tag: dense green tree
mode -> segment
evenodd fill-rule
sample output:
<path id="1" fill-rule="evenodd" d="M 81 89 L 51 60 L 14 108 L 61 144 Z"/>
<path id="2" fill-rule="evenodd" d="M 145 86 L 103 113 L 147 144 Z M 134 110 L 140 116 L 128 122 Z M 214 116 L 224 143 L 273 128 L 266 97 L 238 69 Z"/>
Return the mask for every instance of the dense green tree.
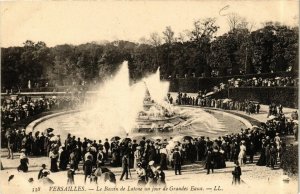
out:
<path id="1" fill-rule="evenodd" d="M 26 41 L 22 47 L 1 48 L 1 78 L 2 86 L 6 88 L 26 88 L 29 81 L 42 84 L 47 82 L 51 85 L 69 85 L 74 83 L 79 84 L 83 81 L 88 82 L 100 81 L 109 77 L 117 71 L 120 63 L 127 59 L 129 66 L 131 79 L 136 80 L 156 71 L 160 67 L 162 77 L 167 78 L 190 76 L 211 76 L 211 74 L 226 75 L 235 75 L 243 73 L 268 73 L 282 71 L 298 71 L 298 27 L 293 28 L 277 23 L 268 22 L 261 28 L 251 32 L 251 25 L 243 18 L 232 15 L 229 22 L 230 31 L 215 38 L 218 27 L 214 18 L 193 21 L 193 28 L 189 31 L 182 32 L 175 38 L 175 33 L 170 26 L 166 27 L 161 36 L 157 33 L 151 33 L 149 38 L 139 44 L 127 41 L 121 40 L 99 44 L 94 42 L 76 46 L 67 44 L 54 46 L 50 48 L 43 42 Z"/>

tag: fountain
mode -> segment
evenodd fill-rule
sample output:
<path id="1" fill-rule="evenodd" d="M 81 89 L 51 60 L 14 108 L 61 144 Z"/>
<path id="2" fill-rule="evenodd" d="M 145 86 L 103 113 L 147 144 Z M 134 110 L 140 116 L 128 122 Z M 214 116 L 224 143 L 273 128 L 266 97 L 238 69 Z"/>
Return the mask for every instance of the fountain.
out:
<path id="1" fill-rule="evenodd" d="M 126 136 L 130 134 L 131 136 L 145 134 L 153 132 L 173 132 L 174 130 L 179 131 L 192 128 L 199 123 L 206 125 L 209 129 L 221 130 L 217 120 L 211 115 L 202 110 L 192 111 L 186 111 L 172 105 L 168 101 L 167 96 L 169 88 L 169 82 L 160 81 L 160 69 L 158 68 L 156 72 L 131 85 L 130 85 L 128 65 L 126 61 L 122 64 L 120 69 L 113 78 L 109 80 L 100 87 L 90 106 L 86 107 L 81 115 L 86 122 L 82 125 L 80 127 L 90 131 L 95 130 L 95 136 L 101 131 L 101 136 L 105 136 L 109 137 L 113 135 Z M 213 133 L 214 133 L 214 130 L 209 130 Z"/>
<path id="2" fill-rule="evenodd" d="M 128 65 L 127 62 L 123 62 L 118 72 L 112 77 L 100 86 L 98 90 L 93 94 L 88 95 L 87 103 L 81 107 L 79 112 L 58 116 L 45 121 L 38 125 L 35 129 L 40 130 L 51 127 L 59 130 L 63 138 L 68 132 L 78 137 L 85 137 L 93 139 L 99 139 L 110 138 L 114 136 L 126 137 L 127 136 L 138 139 L 142 136 L 149 137 L 158 135 L 167 138 L 179 135 L 200 136 L 200 135 L 211 136 L 216 136 L 227 132 L 225 124 L 222 123 L 227 121 L 227 117 L 220 114 L 209 113 L 202 109 L 198 108 L 174 106 L 168 102 L 167 95 L 168 95 L 169 83 L 160 80 L 159 69 L 154 73 L 130 85 Z M 236 120 L 235 125 L 240 127 L 240 122 Z"/>
<path id="3" fill-rule="evenodd" d="M 130 84 L 128 66 L 127 62 L 123 62 L 120 69 L 112 79 L 107 81 L 100 87 L 97 93 L 92 100 L 91 106 L 83 107 L 84 111 L 82 115 L 87 122 L 86 126 L 81 126 L 89 130 L 97 129 L 101 128 L 101 134 L 109 136 L 111 133 L 116 134 L 130 134 L 133 132 L 141 132 L 141 129 L 153 129 L 153 122 L 160 130 L 167 122 L 174 121 L 176 118 L 174 110 L 166 100 L 169 87 L 169 82 L 160 82 L 160 74 L 159 69 L 153 74 L 131 85 Z"/>

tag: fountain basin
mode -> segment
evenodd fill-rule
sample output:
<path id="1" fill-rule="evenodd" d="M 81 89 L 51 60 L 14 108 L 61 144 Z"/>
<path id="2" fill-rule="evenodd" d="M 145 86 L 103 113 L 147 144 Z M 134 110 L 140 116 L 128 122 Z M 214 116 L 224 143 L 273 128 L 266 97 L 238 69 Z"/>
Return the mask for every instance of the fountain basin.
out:
<path id="1" fill-rule="evenodd" d="M 226 113 L 226 114 L 221 111 L 215 110 L 211 110 L 207 112 L 200 108 L 180 107 L 180 110 L 187 111 L 192 114 L 196 114 L 197 117 L 205 117 L 209 115 L 215 118 L 218 123 L 219 129 L 215 130 L 211 128 L 203 123 L 195 123 L 189 127 L 180 129 L 175 127 L 179 125 L 177 124 L 182 124 L 187 121 L 181 119 L 179 115 L 173 117 L 166 120 L 162 119 L 156 119 L 157 122 L 162 125 L 166 123 L 170 123 L 174 124 L 175 130 L 170 131 L 166 132 L 162 132 L 158 130 L 149 131 L 133 129 L 129 135 L 133 138 L 140 139 L 141 136 L 145 136 L 146 138 L 150 138 L 157 135 L 157 133 L 161 133 L 159 135 L 167 139 L 179 135 L 187 135 L 196 137 L 201 136 L 208 136 L 213 138 L 227 134 L 235 133 L 240 132 L 240 129 L 249 127 L 250 123 L 243 119 L 237 116 Z M 83 110 L 78 112 L 65 112 L 65 114 L 59 114 L 59 115 L 50 117 L 46 119 L 40 118 L 44 120 L 35 125 L 32 123 L 26 128 L 27 132 L 30 131 L 44 131 L 48 128 L 54 128 L 54 134 L 60 134 L 63 141 L 66 137 L 69 132 L 73 135 L 82 139 L 86 137 L 93 140 L 103 140 L 106 138 L 110 138 L 114 136 L 126 137 L 126 131 L 121 129 L 107 133 L 107 130 L 88 128 L 84 127 L 86 122 L 82 117 L 85 113 Z M 141 120 L 136 122 L 148 127 L 154 122 Z M 200 116 L 198 110 L 202 110 Z M 150 128 L 145 128 L 143 129 L 152 129 Z"/>

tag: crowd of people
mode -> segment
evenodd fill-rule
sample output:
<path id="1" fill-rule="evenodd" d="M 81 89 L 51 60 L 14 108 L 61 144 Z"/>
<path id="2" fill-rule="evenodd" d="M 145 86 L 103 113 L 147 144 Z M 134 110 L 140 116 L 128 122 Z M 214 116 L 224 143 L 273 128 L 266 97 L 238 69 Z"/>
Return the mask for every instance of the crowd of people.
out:
<path id="1" fill-rule="evenodd" d="M 286 145 L 281 136 L 288 134 L 293 134 L 297 133 L 298 123 L 287 120 L 284 114 L 277 113 L 277 117 L 251 129 L 241 129 L 240 133 L 226 135 L 213 139 L 204 136 L 198 137 L 185 136 L 180 140 L 173 141 L 173 138 L 167 139 L 147 139 L 144 137 L 139 141 L 135 139 L 126 138 L 122 139 L 115 137 L 110 140 L 106 139 L 104 142 L 93 140 L 87 138 L 81 139 L 69 134 L 64 142 L 59 135 L 54 135 L 54 131 L 50 128 L 44 132 L 38 132 L 25 134 L 25 132 L 21 133 L 23 137 L 21 143 L 12 139 L 15 134 L 13 130 L 6 134 L 9 148 L 19 144 L 22 153 L 20 159 L 20 165 L 17 170 L 28 171 L 28 156 L 47 156 L 51 159 L 50 171 L 53 173 L 60 171 L 66 171 L 70 180 L 67 182 L 70 184 L 74 183 L 74 173 L 82 167 L 85 176 L 85 180 L 95 181 L 103 172 L 106 167 L 122 167 L 122 174 L 119 180 L 128 179 L 131 174 L 130 169 L 136 169 L 139 185 L 147 185 L 165 184 L 165 176 L 164 171 L 170 169 L 174 170 L 175 175 L 181 175 L 181 165 L 200 161 L 204 162 L 207 170 L 207 174 L 213 173 L 215 169 L 226 168 L 226 161 L 233 161 L 239 166 L 254 162 L 254 155 L 260 152 L 260 157 L 257 163 L 260 166 L 266 166 L 274 169 L 276 165 L 280 164 L 286 149 Z"/>
<path id="2" fill-rule="evenodd" d="M 229 99 L 221 99 L 209 98 L 203 97 L 206 95 L 200 95 L 199 93 L 197 97 L 188 96 L 187 93 L 181 94 L 183 93 L 178 93 L 175 103 L 179 105 L 188 105 L 197 106 L 208 107 L 219 108 L 227 110 L 235 110 L 244 111 L 248 114 L 258 114 L 260 111 L 260 103 L 256 101 L 247 100 L 247 99 L 243 101 L 236 101 Z M 278 108 L 281 108 L 281 114 L 282 112 L 282 105 L 278 105 Z M 273 104 L 272 103 L 272 107 L 276 106 L 275 107 L 276 111 L 277 106 Z M 272 114 L 277 115 L 277 111 Z M 170 102 L 174 100 L 169 100 Z"/>
<path id="3" fill-rule="evenodd" d="M 226 110 L 236 110 L 245 112 L 250 115 L 251 114 L 259 114 L 260 112 L 261 106 L 259 102 L 257 101 L 250 100 L 246 99 L 242 101 L 240 101 L 229 99 L 222 99 L 208 98 L 203 95 L 199 92 L 197 96 L 196 97 L 187 95 L 187 93 L 183 93 L 179 92 L 174 103 L 174 104 L 181 105 L 188 105 L 206 107 L 218 108 Z M 268 117 L 273 115 L 274 116 L 278 115 L 283 113 L 283 106 L 280 104 L 271 103 L 269 106 Z M 170 104 L 171 103 L 173 103 L 173 98 L 170 96 L 168 96 Z M 298 118 L 294 119 L 298 121 Z"/>
<path id="4" fill-rule="evenodd" d="M 259 78 L 254 77 L 252 78 L 233 78 L 229 79 L 227 83 L 225 83 L 221 82 L 219 85 L 214 87 L 214 91 L 224 90 L 225 89 L 229 87 L 236 87 L 234 88 L 243 87 L 283 87 L 294 86 L 298 86 L 298 82 L 299 82 L 297 78 L 287 77 L 281 77 L 267 78 L 257 77 Z"/>
<path id="5" fill-rule="evenodd" d="M 259 126 L 255 126 L 251 129 L 243 129 L 238 133 L 227 134 L 213 139 L 203 136 L 196 137 L 186 136 L 179 139 L 171 137 L 169 139 L 155 138 L 157 139 L 143 137 L 139 139 L 126 138 L 122 139 L 117 136 L 110 139 L 104 137 L 100 140 L 76 137 L 69 134 L 63 142 L 59 134 L 55 134 L 55 129 L 49 128 L 44 131 L 29 132 L 11 127 L 12 123 L 47 110 L 71 106 L 73 101 L 53 98 L 42 98 L 35 100 L 26 97 L 3 101 L 1 109 L 2 124 L 4 131 L 2 138 L 2 144 L 8 148 L 8 158 L 13 159 L 13 152 L 21 152 L 18 171 L 27 172 L 30 156 L 47 156 L 50 160 L 50 169 L 49 173 L 44 166 L 38 177 L 48 179 L 47 174 L 66 170 L 68 178 L 68 184 L 74 184 L 74 176 L 78 170 L 84 170 L 84 181 L 97 182 L 100 176 L 105 175 L 109 181 L 116 183 L 115 175 L 107 168 L 112 167 L 122 167 L 122 174 L 119 181 L 132 177 L 130 169 L 134 169 L 138 177 L 138 185 L 165 185 L 165 170 L 173 169 L 175 175 L 182 175 L 181 169 L 182 165 L 198 162 L 203 162 L 208 174 L 213 173 L 215 169 L 226 168 L 226 161 L 233 161 L 236 165 L 233 174 L 235 183 L 240 181 L 241 169 L 245 164 L 254 162 L 254 155 L 260 152 L 260 157 L 256 164 L 260 166 L 266 166 L 273 169 L 277 166 L 281 167 L 287 145 L 282 141 L 282 137 L 288 134 L 294 134 L 296 139 L 298 135 L 298 116 L 296 112 L 292 119 L 287 119 L 283 112 L 283 106 L 274 104 L 269 105 L 269 120 Z M 259 103 L 247 100 L 243 102 L 233 101 L 229 99 L 217 99 L 205 98 L 200 94 L 195 98 L 179 92 L 175 103 L 179 105 L 193 105 L 245 111 L 249 114 L 258 114 L 260 107 Z M 174 100 L 168 95 L 170 104 Z"/>
<path id="6" fill-rule="evenodd" d="M 73 98 L 67 97 L 58 98 L 54 96 L 50 98 L 41 97 L 37 98 L 33 98 L 25 96 L 19 96 L 13 97 L 1 100 L 1 133 L 6 135 L 7 129 L 11 128 L 15 128 L 16 137 L 17 143 L 13 149 L 16 151 L 20 151 L 21 147 L 21 141 L 24 137 L 24 130 L 16 128 L 14 125 L 18 122 L 34 116 L 39 114 L 43 112 L 58 110 L 67 109 L 73 109 L 79 102 L 77 98 Z M 2 140 L 1 145 L 6 147 L 6 142 L 1 135 Z"/>

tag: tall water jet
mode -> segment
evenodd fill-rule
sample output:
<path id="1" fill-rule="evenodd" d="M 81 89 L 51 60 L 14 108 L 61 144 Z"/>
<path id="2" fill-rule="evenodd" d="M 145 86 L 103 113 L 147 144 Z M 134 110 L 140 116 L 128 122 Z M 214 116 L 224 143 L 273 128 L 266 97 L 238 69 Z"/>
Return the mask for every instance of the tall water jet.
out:
<path id="1" fill-rule="evenodd" d="M 156 101 L 154 102 L 161 104 L 159 103 L 165 102 L 165 99 L 169 90 L 169 82 L 165 82 L 160 80 L 160 68 L 158 68 L 155 74 L 153 74 L 143 79 L 143 80 L 145 83 L 150 94 L 152 100 Z"/>
<path id="2" fill-rule="evenodd" d="M 166 138 L 175 135 L 187 135 L 196 136 L 203 134 L 215 135 L 226 132 L 222 123 L 211 114 L 197 108 L 177 107 L 169 103 L 166 98 L 168 93 L 169 83 L 161 81 L 159 69 L 153 74 L 131 85 L 130 84 L 128 64 L 124 61 L 117 73 L 100 86 L 97 92 L 89 92 L 86 96 L 86 102 L 87 106 L 83 107 L 81 111 L 64 117 L 57 117 L 56 128 L 62 129 L 66 132 L 71 132 L 72 135 L 94 139 L 98 139 L 110 138 L 114 136 L 120 136 L 122 139 L 128 135 L 133 139 L 139 136 L 153 136 L 158 134 Z M 53 122 L 42 122 L 49 127 L 53 127 Z"/>
<path id="3" fill-rule="evenodd" d="M 95 132 L 95 135 L 100 134 L 104 136 L 109 137 L 115 135 L 121 135 L 128 134 L 133 127 L 134 127 L 136 118 L 139 112 L 143 107 L 143 101 L 145 93 L 145 87 L 143 84 L 139 83 L 130 86 L 128 63 L 124 61 L 120 69 L 113 78 L 106 81 L 99 89 L 90 106 L 86 107 L 84 112 L 82 116 L 86 119 L 86 130 Z"/>
<path id="4" fill-rule="evenodd" d="M 194 125 L 203 123 L 205 125 L 209 128 L 218 129 L 218 125 L 211 126 L 207 124 L 208 120 L 212 121 L 214 119 L 212 116 L 208 118 L 203 111 L 199 114 L 192 115 L 189 111 L 181 113 L 180 108 L 176 108 L 168 102 L 167 97 L 169 86 L 169 82 L 160 81 L 160 69 L 158 68 L 156 72 L 131 85 L 130 84 L 129 71 L 127 62 L 123 62 L 119 70 L 115 75 L 104 83 L 99 89 L 93 99 L 89 99 L 91 106 L 85 107 L 85 111 L 81 112 L 81 120 L 78 124 L 80 129 L 89 131 L 93 134 L 95 138 L 100 139 L 104 137 L 111 137 L 117 135 L 125 138 L 129 133 L 131 137 L 138 135 L 142 132 L 154 132 L 164 131 L 165 126 L 170 126 L 167 131 L 179 130 L 179 133 L 182 129 L 189 128 Z"/>

